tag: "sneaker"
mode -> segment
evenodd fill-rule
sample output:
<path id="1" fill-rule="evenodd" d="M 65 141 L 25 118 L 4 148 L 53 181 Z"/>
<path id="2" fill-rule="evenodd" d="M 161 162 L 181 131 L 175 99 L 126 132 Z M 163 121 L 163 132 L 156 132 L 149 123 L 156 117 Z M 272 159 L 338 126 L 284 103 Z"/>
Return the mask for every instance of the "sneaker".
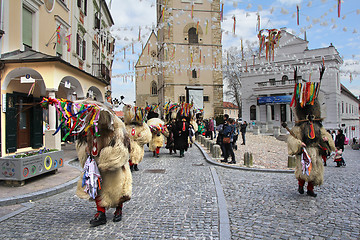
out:
<path id="1" fill-rule="evenodd" d="M 93 219 L 90 220 L 90 223 L 91 227 L 95 227 L 101 225 L 106 224 L 107 220 L 106 221 L 106 216 L 104 212 L 99 211 L 94 215 Z"/>
<path id="2" fill-rule="evenodd" d="M 310 190 L 308 190 L 307 193 L 308 196 L 316 197 L 317 195 L 317 194 Z"/>
<path id="3" fill-rule="evenodd" d="M 113 222 L 117 222 L 121 221 L 122 217 L 122 210 L 120 209 L 116 209 L 116 211 L 114 213 Z"/>

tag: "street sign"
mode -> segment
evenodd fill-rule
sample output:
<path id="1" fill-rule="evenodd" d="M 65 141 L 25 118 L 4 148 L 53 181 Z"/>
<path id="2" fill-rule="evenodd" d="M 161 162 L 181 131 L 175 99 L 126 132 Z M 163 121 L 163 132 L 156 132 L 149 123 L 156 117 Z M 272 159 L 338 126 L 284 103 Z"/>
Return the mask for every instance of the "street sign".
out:
<path id="1" fill-rule="evenodd" d="M 34 83 L 35 81 L 35 79 L 31 78 L 30 74 L 26 74 L 25 76 L 20 78 L 20 83 Z"/>

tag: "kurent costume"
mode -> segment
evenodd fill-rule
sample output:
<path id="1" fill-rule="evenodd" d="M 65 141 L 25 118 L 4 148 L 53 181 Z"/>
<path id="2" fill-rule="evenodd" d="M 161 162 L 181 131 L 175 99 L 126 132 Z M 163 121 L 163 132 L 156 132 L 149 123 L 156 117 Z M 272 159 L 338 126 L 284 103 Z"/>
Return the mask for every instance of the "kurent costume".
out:
<path id="1" fill-rule="evenodd" d="M 142 161 L 144 154 L 144 144 L 151 142 L 152 135 L 150 129 L 146 123 L 144 123 L 146 116 L 145 110 L 141 108 L 128 105 L 125 105 L 123 109 L 124 115 L 124 120 L 126 127 L 127 132 L 130 138 L 130 161 L 129 159 L 130 169 L 133 170 L 138 171 L 138 164 Z"/>
<path id="2" fill-rule="evenodd" d="M 149 150 L 153 152 L 153 156 L 159 157 L 160 148 L 163 147 L 164 143 L 164 136 L 168 138 L 169 134 L 165 124 L 161 119 L 157 118 L 152 118 L 147 121 L 147 125 L 148 125 L 150 129 L 152 134 L 152 138 L 150 142 L 149 143 Z"/>
<path id="3" fill-rule="evenodd" d="M 76 144 L 76 148 L 80 164 L 84 169 L 78 182 L 76 194 L 81 198 L 95 200 L 97 208 L 97 212 L 89 224 L 93 227 L 106 223 L 105 208 L 116 208 L 113 219 L 114 223 L 120 221 L 122 216 L 122 207 L 124 202 L 130 200 L 132 192 L 132 177 L 128 163 L 130 146 L 130 140 L 125 128 L 124 124 L 115 114 L 112 110 L 103 104 L 92 100 L 88 100 L 72 102 L 66 100 L 48 99 L 43 98 L 46 102 L 53 105 L 57 108 L 61 123 L 58 129 L 67 126 L 69 135 L 70 134 L 79 136 Z"/>
<path id="4" fill-rule="evenodd" d="M 304 193 L 304 185 L 307 181 L 307 194 L 310 196 L 317 197 L 313 190 L 314 186 L 322 185 L 323 181 L 324 168 L 323 164 L 322 155 L 326 155 L 328 151 L 335 151 L 335 146 L 331 136 L 322 125 L 322 121 L 319 102 L 317 97 L 319 92 L 320 84 L 325 69 L 323 65 L 320 71 L 320 83 L 314 83 L 309 82 L 305 83 L 297 83 L 295 86 L 293 98 L 291 106 L 294 106 L 295 117 L 296 119 L 295 126 L 293 127 L 287 140 L 288 144 L 288 151 L 289 155 L 295 155 L 296 159 L 295 177 L 298 179 L 298 190 L 300 194 Z M 297 79 L 296 70 L 294 79 Z"/>
<path id="5" fill-rule="evenodd" d="M 189 132 L 191 113 L 192 104 L 186 103 L 182 103 L 182 105 L 177 114 L 177 118 L 174 129 L 173 129 L 175 144 L 175 149 L 180 151 L 180 157 L 184 157 L 184 152 L 187 151 L 189 144 L 188 145 Z"/>

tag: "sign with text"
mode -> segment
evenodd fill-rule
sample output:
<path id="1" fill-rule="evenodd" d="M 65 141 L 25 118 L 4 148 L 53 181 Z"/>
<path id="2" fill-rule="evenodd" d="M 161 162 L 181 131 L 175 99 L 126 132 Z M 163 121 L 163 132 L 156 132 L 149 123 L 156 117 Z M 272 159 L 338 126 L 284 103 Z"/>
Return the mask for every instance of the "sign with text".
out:
<path id="1" fill-rule="evenodd" d="M 280 95 L 282 96 L 277 96 L 259 97 L 257 99 L 257 104 L 260 105 L 278 104 L 284 104 L 291 103 L 292 97 L 291 95 Z"/>

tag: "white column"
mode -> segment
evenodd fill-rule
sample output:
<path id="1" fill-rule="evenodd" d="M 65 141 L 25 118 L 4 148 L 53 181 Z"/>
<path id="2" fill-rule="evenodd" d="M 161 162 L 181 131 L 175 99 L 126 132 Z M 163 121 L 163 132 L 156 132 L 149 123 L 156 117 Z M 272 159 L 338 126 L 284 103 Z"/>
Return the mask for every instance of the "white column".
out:
<path id="1" fill-rule="evenodd" d="M 260 106 L 258 105 L 256 105 L 256 121 L 259 122 L 260 122 L 261 117 L 260 116 Z"/>
<path id="2" fill-rule="evenodd" d="M 291 120 L 291 111 L 290 106 L 288 103 L 286 106 L 286 122 L 290 122 Z"/>
<path id="3" fill-rule="evenodd" d="M 271 118 L 271 105 L 267 105 L 266 108 L 267 108 L 266 115 L 266 119 L 267 123 L 270 123 L 272 119 Z"/>
<path id="4" fill-rule="evenodd" d="M 56 130 L 56 110 L 54 106 L 49 105 L 49 124 L 50 130 Z M 48 93 L 50 99 L 51 98 L 55 98 L 55 93 L 56 92 L 52 91 Z"/>

